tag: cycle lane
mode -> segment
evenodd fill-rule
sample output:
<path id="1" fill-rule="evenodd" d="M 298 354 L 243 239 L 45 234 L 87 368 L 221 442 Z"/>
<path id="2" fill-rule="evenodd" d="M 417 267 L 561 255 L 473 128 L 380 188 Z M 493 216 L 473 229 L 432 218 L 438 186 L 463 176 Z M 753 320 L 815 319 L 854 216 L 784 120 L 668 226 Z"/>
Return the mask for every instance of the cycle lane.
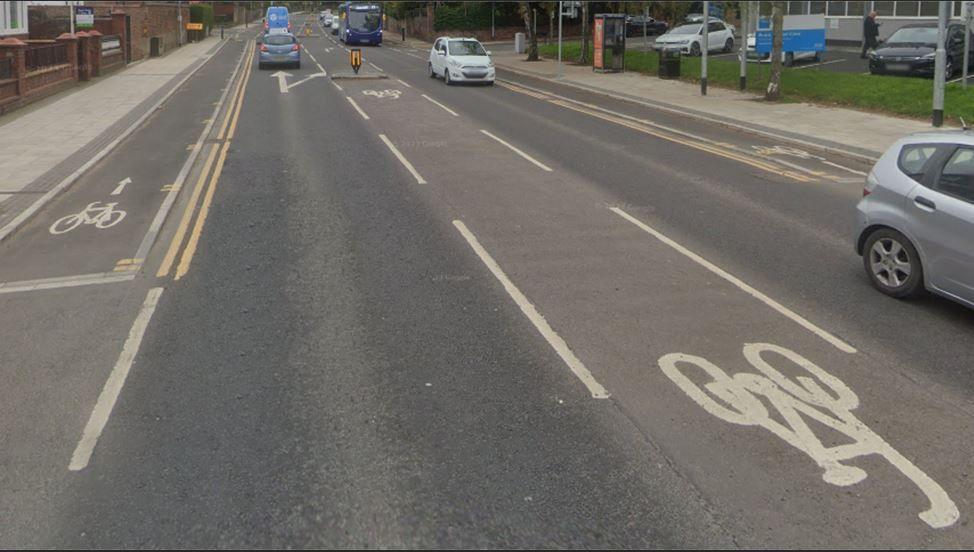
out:
<path id="1" fill-rule="evenodd" d="M 23 282 L 68 280 L 87 275 L 123 275 L 136 273 L 144 260 L 135 257 L 147 235 L 158 231 L 153 225 L 163 205 L 181 197 L 180 188 L 191 184 L 213 144 L 201 134 L 215 126 L 211 121 L 222 117 L 230 99 L 231 78 L 240 74 L 238 67 L 241 56 L 249 45 L 248 41 L 230 41 L 181 87 L 123 143 L 93 167 L 67 190 L 44 207 L 13 235 L 0 244 L 0 291 L 19 291 Z"/>
<path id="2" fill-rule="evenodd" d="M 537 159 L 553 172 L 535 171 L 518 159 L 479 155 L 478 129 L 460 112 L 455 117 L 426 102 L 418 92 L 364 94 L 365 86 L 342 84 L 370 118 L 369 123 L 387 135 L 426 182 L 432 208 L 463 222 L 501 269 L 539 311 L 622 409 L 724 515 L 737 519 L 750 530 L 744 541 L 754 545 L 851 546 L 965 545 L 973 538 L 967 523 L 972 495 L 968 479 L 969 448 L 958 436 L 970 436 L 973 407 L 969 398 L 918 379 L 901 359 L 876 350 L 865 328 L 828 328 L 828 317 L 807 318 L 788 309 L 788 297 L 767 297 L 760 293 L 761 282 L 740 282 L 681 246 L 692 238 L 657 232 L 652 208 L 627 207 L 598 186 L 563 169 L 556 159 Z M 748 178 L 723 168 L 722 179 Z M 529 150 L 517 136 L 504 136 L 508 142 Z"/>

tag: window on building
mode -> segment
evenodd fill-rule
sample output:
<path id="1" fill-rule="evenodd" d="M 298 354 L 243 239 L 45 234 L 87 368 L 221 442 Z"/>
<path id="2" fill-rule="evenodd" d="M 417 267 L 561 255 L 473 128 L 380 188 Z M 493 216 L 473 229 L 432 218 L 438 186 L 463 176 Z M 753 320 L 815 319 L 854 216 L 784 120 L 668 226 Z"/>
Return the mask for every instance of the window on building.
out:
<path id="1" fill-rule="evenodd" d="M 851 1 L 846 2 L 847 6 L 847 16 L 865 16 L 866 10 L 867 1 L 853 1 L 849 0 Z"/>
<path id="2" fill-rule="evenodd" d="M 878 16 L 894 16 L 894 9 L 895 1 L 874 1 L 873 4 L 873 10 L 876 11 Z"/>
<path id="3" fill-rule="evenodd" d="M 924 1 L 920 3 L 920 16 L 927 17 L 937 17 L 939 9 L 938 2 L 930 2 Z"/>
<path id="4" fill-rule="evenodd" d="M 26 1 L 4 1 L 0 3 L 0 35 L 15 34 L 27 34 L 27 12 Z"/>
<path id="5" fill-rule="evenodd" d="M 826 2 L 822 1 L 811 1 L 810 4 L 808 13 L 813 14 L 821 14 L 825 13 L 826 6 Z"/>
<path id="6" fill-rule="evenodd" d="M 807 2 L 805 1 L 789 1 L 788 4 L 787 13 L 790 15 L 802 15 L 806 14 Z"/>
<path id="7" fill-rule="evenodd" d="M 952 1 L 953 7 L 953 13 L 954 17 L 961 17 L 963 9 L 964 1 Z"/>
<path id="8" fill-rule="evenodd" d="M 919 1 L 904 1 L 900 0 L 895 2 L 895 15 L 898 17 L 917 17 L 919 13 Z"/>

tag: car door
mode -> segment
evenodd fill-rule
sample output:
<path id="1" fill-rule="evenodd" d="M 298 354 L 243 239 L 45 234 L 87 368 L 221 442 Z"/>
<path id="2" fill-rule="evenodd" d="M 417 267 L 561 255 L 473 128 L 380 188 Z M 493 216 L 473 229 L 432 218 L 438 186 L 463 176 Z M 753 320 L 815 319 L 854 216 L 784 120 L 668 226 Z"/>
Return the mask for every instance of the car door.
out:
<path id="1" fill-rule="evenodd" d="M 717 22 L 710 22 L 708 25 L 708 51 L 714 51 L 723 49 L 727 38 L 728 32 L 723 23 Z"/>
<path id="2" fill-rule="evenodd" d="M 909 207 L 913 212 L 913 232 L 925 253 L 925 269 L 928 282 L 937 289 L 970 302 L 974 302 L 974 220 L 974 147 L 960 146 L 950 153 L 926 185 L 915 187 L 908 195 Z"/>
<path id="3" fill-rule="evenodd" d="M 434 70 L 434 73 L 442 75 L 445 62 L 445 56 L 439 54 L 439 52 L 445 51 L 445 45 L 446 41 L 443 39 L 437 39 L 435 42 L 430 55 L 430 62 Z"/>

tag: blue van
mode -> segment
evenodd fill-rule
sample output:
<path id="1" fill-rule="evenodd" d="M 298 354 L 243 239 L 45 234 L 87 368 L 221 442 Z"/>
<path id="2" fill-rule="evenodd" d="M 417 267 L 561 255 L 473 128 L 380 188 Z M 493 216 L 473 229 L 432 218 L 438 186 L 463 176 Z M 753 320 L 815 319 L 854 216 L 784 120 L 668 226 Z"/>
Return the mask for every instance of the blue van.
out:
<path id="1" fill-rule="evenodd" d="M 272 6 L 267 8 L 264 24 L 264 32 L 268 34 L 291 31 L 291 24 L 289 20 L 289 13 L 287 7 L 281 6 Z"/>

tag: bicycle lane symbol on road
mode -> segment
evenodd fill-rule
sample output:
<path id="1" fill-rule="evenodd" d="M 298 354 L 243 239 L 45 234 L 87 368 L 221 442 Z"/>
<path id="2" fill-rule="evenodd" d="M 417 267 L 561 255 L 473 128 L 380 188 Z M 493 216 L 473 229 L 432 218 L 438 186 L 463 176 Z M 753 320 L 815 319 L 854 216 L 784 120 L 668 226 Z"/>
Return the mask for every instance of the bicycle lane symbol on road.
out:
<path id="1" fill-rule="evenodd" d="M 116 208 L 117 202 L 104 203 L 96 201 L 89 204 L 80 212 L 67 215 L 57 220 L 50 226 L 49 231 L 51 235 L 60 235 L 70 232 L 83 225 L 92 225 L 99 229 L 111 228 L 121 222 L 126 217 L 126 212 Z"/>
<path id="2" fill-rule="evenodd" d="M 822 477 L 825 482 L 838 486 L 850 486 L 865 480 L 868 474 L 862 468 L 842 463 L 864 456 L 877 455 L 885 459 L 919 488 L 930 502 L 929 508 L 917 515 L 932 528 L 944 528 L 953 525 L 959 519 L 959 512 L 955 504 L 942 487 L 856 417 L 851 411 L 859 407 L 859 398 L 846 384 L 794 351 L 780 346 L 764 343 L 747 343 L 742 350 L 745 358 L 760 374 L 744 372 L 731 376 L 705 358 L 681 353 L 673 353 L 662 356 L 657 363 L 665 375 L 707 412 L 723 420 L 737 425 L 762 427 L 809 456 L 824 471 Z M 852 443 L 828 447 L 814 433 L 805 419 L 813 420 L 849 437 Z M 793 381 L 771 365 L 765 357 L 775 355 L 815 377 L 799 376 Z M 699 387 L 687 374 L 691 367 L 703 371 L 712 381 Z M 762 398 L 777 410 L 784 424 L 772 418 Z"/>

